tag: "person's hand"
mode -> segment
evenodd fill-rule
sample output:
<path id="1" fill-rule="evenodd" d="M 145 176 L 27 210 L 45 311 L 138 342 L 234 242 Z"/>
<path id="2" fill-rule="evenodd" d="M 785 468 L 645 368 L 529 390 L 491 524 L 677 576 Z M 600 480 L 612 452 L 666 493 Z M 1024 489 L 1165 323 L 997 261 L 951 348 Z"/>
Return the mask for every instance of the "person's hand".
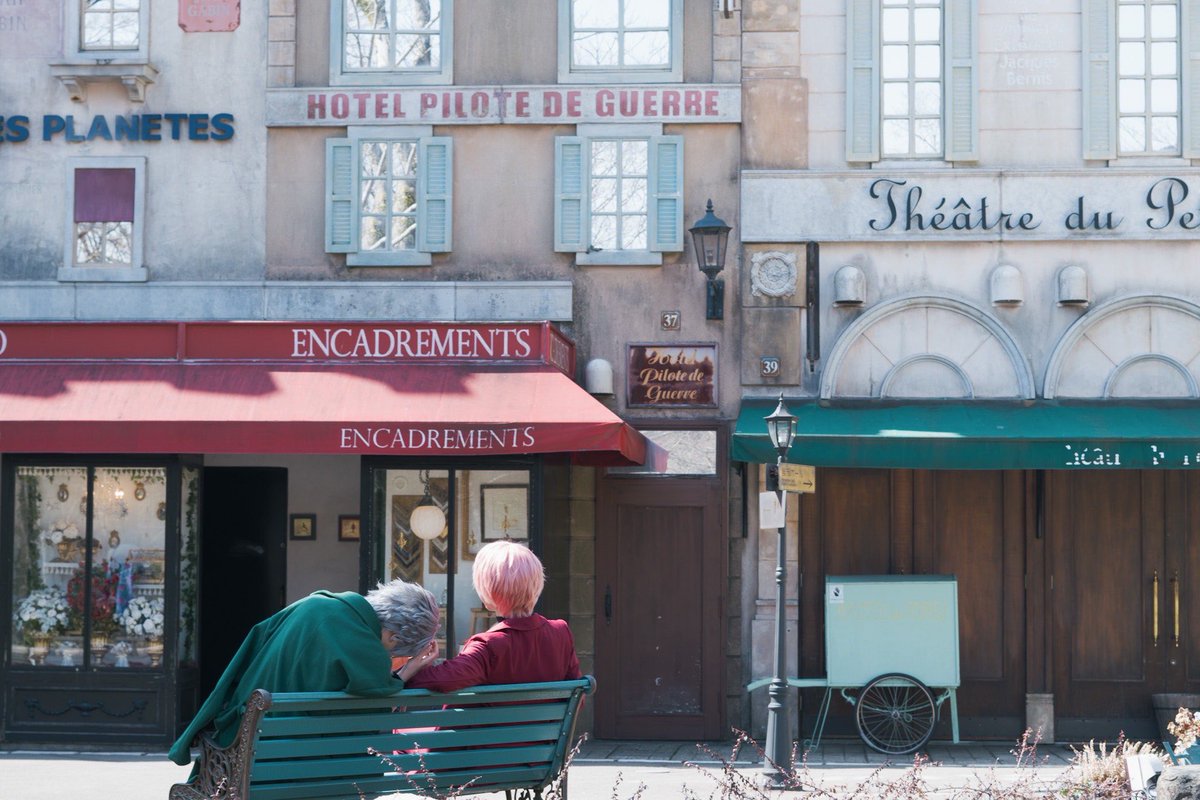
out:
<path id="1" fill-rule="evenodd" d="M 431 641 L 421 652 L 413 656 L 409 660 L 399 671 L 396 676 L 402 680 L 408 681 L 423 668 L 434 661 L 438 656 L 438 647 L 436 641 Z"/>

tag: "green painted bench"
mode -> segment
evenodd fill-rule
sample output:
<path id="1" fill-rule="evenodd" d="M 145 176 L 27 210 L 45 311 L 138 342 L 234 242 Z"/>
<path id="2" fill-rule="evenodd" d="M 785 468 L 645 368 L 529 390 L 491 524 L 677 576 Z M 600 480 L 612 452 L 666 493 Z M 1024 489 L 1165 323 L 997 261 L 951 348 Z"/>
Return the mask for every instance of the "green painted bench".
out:
<path id="1" fill-rule="evenodd" d="M 523 790 L 531 797 L 541 798 L 542 790 L 558 777 L 570 748 L 581 699 L 595 690 L 595 679 L 588 675 L 579 680 L 475 687 L 445 694 L 419 689 L 402 690 L 384 697 L 364 697 L 337 692 L 271 693 L 258 689 L 248 701 L 237 737 L 228 748 L 219 748 L 206 734 L 201 737 L 199 763 L 190 783 L 173 785 L 169 800 L 362 800 L 393 793 L 439 796 L 462 786 L 461 795 Z"/>

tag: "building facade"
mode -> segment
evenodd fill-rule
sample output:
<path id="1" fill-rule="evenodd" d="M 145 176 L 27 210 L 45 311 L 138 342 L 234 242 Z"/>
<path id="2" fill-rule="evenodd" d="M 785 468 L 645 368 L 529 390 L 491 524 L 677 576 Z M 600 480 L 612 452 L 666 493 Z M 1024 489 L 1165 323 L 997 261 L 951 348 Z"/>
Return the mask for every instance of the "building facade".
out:
<path id="1" fill-rule="evenodd" d="M 736 253 L 730 258 L 729 287 L 712 320 L 686 229 L 708 205 L 737 228 L 741 105 L 738 18 L 706 3 L 442 0 L 104 3 L 25 0 L 0 8 L 4 252 L 0 259 L 0 432 L 3 473 L 0 594 L 2 743 L 160 744 L 175 737 L 252 622 L 317 588 L 361 589 L 395 575 L 423 582 L 444 602 L 444 652 L 492 621 L 470 587 L 471 554 L 489 539 L 516 538 L 540 553 L 549 573 L 543 611 L 570 620 L 583 666 L 608 687 L 584 724 L 604 736 L 718 736 L 743 714 L 740 590 L 740 502 L 732 505 L 727 429 L 739 406 Z"/>
<path id="2" fill-rule="evenodd" d="M 1153 694 L 1195 691 L 1197 677 L 1196 416 L 1200 337 L 1200 286 L 1194 277 L 1197 106 L 1189 99 L 1196 76 L 1188 57 L 1199 11 L 1192 2 L 997 3 L 983 0 L 792 3 L 777 26 L 798 40 L 796 67 L 807 83 L 807 122 L 791 163 L 746 151 L 742 183 L 742 246 L 798 262 L 810 303 L 803 337 L 755 343 L 757 315 L 786 313 L 783 302 L 747 282 L 743 364 L 783 354 L 778 376 L 748 394 L 734 437 L 734 459 L 769 461 L 762 421 L 781 389 L 800 422 L 791 460 L 817 465 L 815 494 L 802 496 L 791 531 L 798 536 L 800 595 L 792 616 L 801 676 L 823 675 L 825 576 L 938 573 L 957 575 L 962 686 L 957 697 L 964 736 L 1015 737 L 1030 726 L 1049 738 L 1155 737 Z M 754 673 L 769 674 L 771 586 L 759 580 L 763 611 L 755 615 Z M 773 565 L 773 531 L 763 531 L 759 575 Z M 805 695 L 805 725 L 811 725 L 817 697 Z"/>

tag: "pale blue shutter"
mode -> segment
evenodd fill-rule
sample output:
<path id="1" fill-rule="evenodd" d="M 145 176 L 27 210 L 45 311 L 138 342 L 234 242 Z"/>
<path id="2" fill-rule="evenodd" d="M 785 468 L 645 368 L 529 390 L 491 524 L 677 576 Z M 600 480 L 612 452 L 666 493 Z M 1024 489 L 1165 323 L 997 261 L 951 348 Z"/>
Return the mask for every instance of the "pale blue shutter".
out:
<path id="1" fill-rule="evenodd" d="M 977 8 L 976 0 L 944 0 L 944 79 L 945 117 L 944 121 L 945 159 L 951 161 L 977 161 L 979 157 L 976 100 L 978 92 L 977 79 L 977 38 L 976 34 Z"/>
<path id="2" fill-rule="evenodd" d="M 676 135 L 650 136 L 649 145 L 649 181 L 650 185 L 648 246 L 651 251 L 667 252 L 682 251 L 684 247 L 683 220 L 683 137 Z"/>
<path id="3" fill-rule="evenodd" d="M 851 162 L 871 162 L 879 160 L 879 102 L 880 98 L 879 63 L 879 21 L 878 0 L 846 0 L 847 53 L 846 102 L 846 159 Z"/>
<path id="4" fill-rule="evenodd" d="M 581 137 L 555 137 L 555 199 L 554 222 L 554 250 L 562 252 L 583 252 L 587 250 L 590 239 L 587 221 L 587 211 L 584 200 L 586 179 L 585 158 L 587 140 Z"/>
<path id="5" fill-rule="evenodd" d="M 424 252 L 447 252 L 451 251 L 453 167 L 452 141 L 450 137 L 422 137 L 419 143 L 418 243 L 417 249 Z"/>
<path id="6" fill-rule="evenodd" d="M 349 139 L 326 139 L 325 244 L 326 252 L 348 253 L 357 251 L 355 200 L 357 167 L 353 145 Z"/>
<path id="7" fill-rule="evenodd" d="M 1117 109 L 1115 99 L 1115 54 L 1116 50 L 1115 5 L 1111 0 L 1083 0 L 1082 17 L 1082 34 L 1083 158 L 1095 160 L 1108 160 L 1116 157 Z"/>
<path id="8" fill-rule="evenodd" d="M 1200 0 L 1181 0 L 1181 40 L 1180 45 L 1182 86 L 1181 129 L 1183 156 L 1190 159 L 1200 158 Z"/>

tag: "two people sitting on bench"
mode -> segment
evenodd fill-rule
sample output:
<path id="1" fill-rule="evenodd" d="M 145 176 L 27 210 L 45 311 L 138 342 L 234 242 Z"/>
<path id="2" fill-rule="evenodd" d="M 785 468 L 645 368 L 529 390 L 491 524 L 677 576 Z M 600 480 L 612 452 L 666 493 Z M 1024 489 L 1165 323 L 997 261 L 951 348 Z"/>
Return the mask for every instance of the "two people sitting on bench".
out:
<path id="1" fill-rule="evenodd" d="M 369 696 L 387 695 L 405 687 L 403 682 L 437 657 L 436 635 L 440 613 L 436 598 L 421 586 L 396 579 L 363 595 L 353 592 L 318 591 L 294 603 L 253 627 L 188 727 L 172 746 L 167 756 L 180 766 L 190 763 L 190 745 L 208 724 L 215 724 L 215 744 L 224 747 L 234 742 L 245 703 L 254 690 L 262 688 L 272 692 L 340 691 Z M 412 657 L 396 675 L 392 671 L 392 656 Z"/>
<path id="2" fill-rule="evenodd" d="M 511 541 L 496 541 L 479 549 L 473 567 L 473 584 L 484 605 L 503 619 L 487 631 L 470 637 L 456 657 L 435 666 L 428 666 L 437 658 L 438 602 L 425 588 L 396 579 L 364 595 L 318 591 L 254 626 L 195 717 L 167 754 L 181 766 L 190 762 L 190 744 L 209 723 L 216 724 L 215 744 L 225 747 L 233 742 L 246 701 L 256 688 L 274 692 L 338 691 L 379 697 L 406 687 L 446 692 L 475 685 L 553 681 L 581 678 L 572 636 L 564 620 L 550 620 L 532 611 L 545 585 L 542 563 L 528 548 Z M 392 671 L 392 657 L 409 657 L 400 669 Z"/>

